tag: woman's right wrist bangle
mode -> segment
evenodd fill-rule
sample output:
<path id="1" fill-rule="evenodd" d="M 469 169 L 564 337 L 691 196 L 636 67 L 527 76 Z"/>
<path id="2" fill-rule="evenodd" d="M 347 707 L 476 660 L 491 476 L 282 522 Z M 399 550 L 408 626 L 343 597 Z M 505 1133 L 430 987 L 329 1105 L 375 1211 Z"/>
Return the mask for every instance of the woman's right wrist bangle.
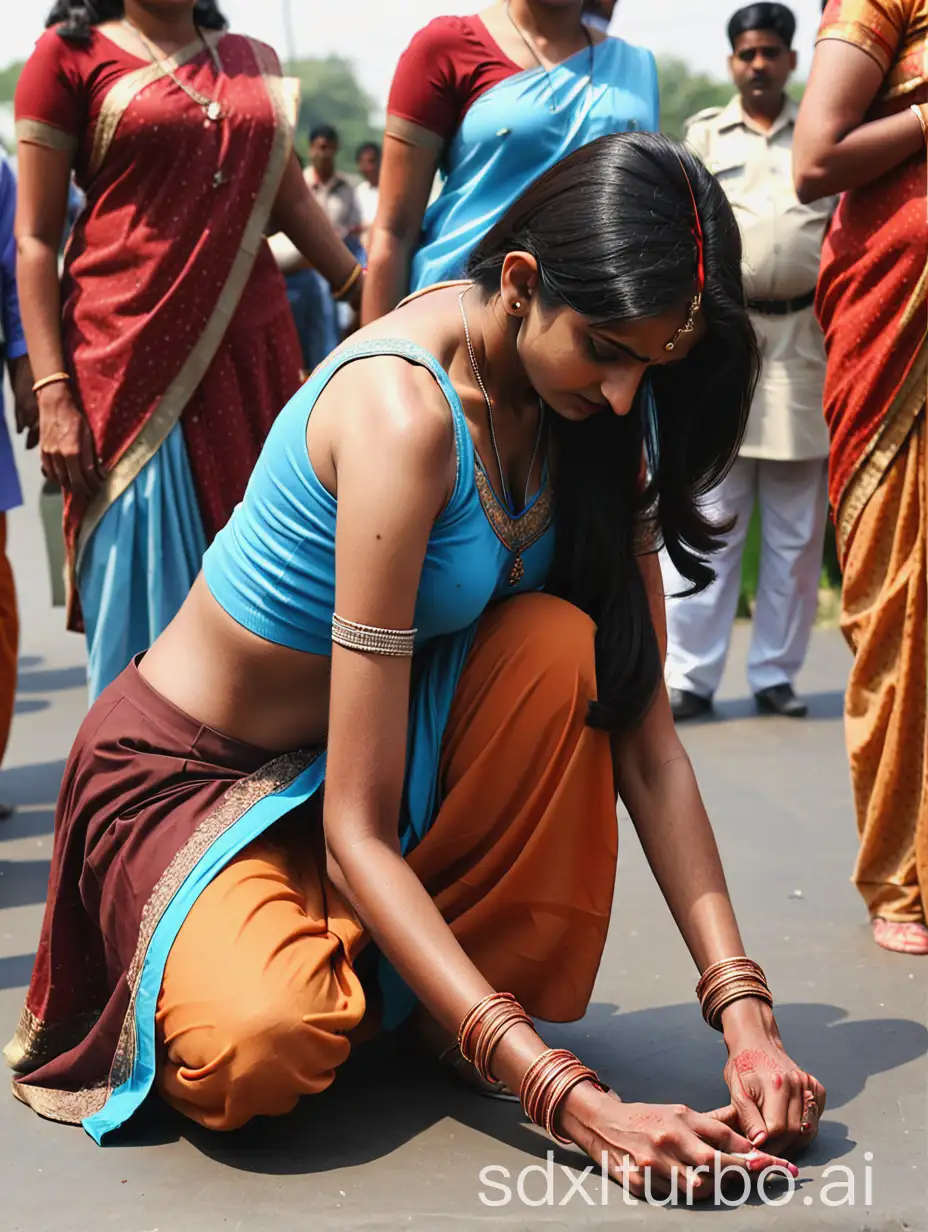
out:
<path id="1" fill-rule="evenodd" d="M 69 383 L 71 379 L 70 374 L 64 371 L 60 371 L 36 380 L 32 387 L 32 392 L 36 393 L 42 389 L 55 383 L 65 382 Z"/>
<path id="2" fill-rule="evenodd" d="M 910 109 L 916 116 L 921 126 L 924 138 L 928 143 L 928 103 L 916 103 L 910 105 Z"/>
<path id="3" fill-rule="evenodd" d="M 540 1054 L 524 1073 L 519 1092 L 519 1098 L 529 1118 L 558 1142 L 569 1144 L 569 1140 L 559 1135 L 555 1127 L 557 1112 L 568 1094 L 581 1083 L 588 1081 L 602 1091 L 608 1090 L 593 1070 L 585 1066 L 571 1053 L 562 1049 L 547 1049 Z M 474 1005 L 461 1022 L 457 1042 L 461 1055 L 473 1064 L 486 1082 L 496 1081 L 490 1065 L 496 1048 L 506 1032 L 517 1025 L 533 1025 L 530 1017 L 510 993 L 498 992 L 490 994 Z"/>
<path id="4" fill-rule="evenodd" d="M 764 1001 L 772 1007 L 773 999 L 763 970 L 757 963 L 745 956 L 738 956 L 718 961 L 704 971 L 697 985 L 696 992 L 705 1021 L 715 1030 L 722 1031 L 721 1015 L 724 1009 L 735 1001 L 748 997 L 754 997 Z"/>
<path id="5" fill-rule="evenodd" d="M 519 1094 L 524 1109 L 529 1118 L 557 1142 L 568 1145 L 571 1141 L 558 1133 L 556 1127 L 557 1112 L 569 1093 L 582 1082 L 589 1082 L 599 1090 L 605 1092 L 608 1088 L 593 1070 L 583 1065 L 575 1055 L 564 1049 L 548 1049 L 536 1058 L 524 1075 Z"/>
<path id="6" fill-rule="evenodd" d="M 350 274 L 341 286 L 337 289 L 332 291 L 333 298 L 338 302 L 346 298 L 364 273 L 364 268 L 360 263 L 356 263 Z"/>

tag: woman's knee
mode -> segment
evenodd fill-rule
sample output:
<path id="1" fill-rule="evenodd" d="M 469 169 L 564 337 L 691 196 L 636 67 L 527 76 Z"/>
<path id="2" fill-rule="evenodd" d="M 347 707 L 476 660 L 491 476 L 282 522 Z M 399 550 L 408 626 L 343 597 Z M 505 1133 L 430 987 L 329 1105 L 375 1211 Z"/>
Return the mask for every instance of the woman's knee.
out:
<path id="1" fill-rule="evenodd" d="M 331 1084 L 337 1067 L 346 1060 L 350 1049 L 347 1032 L 363 1018 L 364 1000 L 358 984 L 353 997 L 341 1004 L 327 1002 L 307 1006 L 304 999 L 285 986 L 270 985 L 263 988 L 242 989 L 242 995 L 219 1003 L 200 1003 L 159 1013 L 160 1033 L 164 1042 L 164 1062 L 159 1071 L 159 1087 L 163 1096 L 185 1114 L 213 1129 L 236 1129 L 256 1115 L 281 1115 L 291 1110 L 301 1095 L 319 1093 Z"/>
<path id="2" fill-rule="evenodd" d="M 511 643 L 518 654 L 526 659 L 536 676 L 584 706 L 596 697 L 595 624 L 588 615 L 566 600 L 542 593 L 519 596 L 500 605 L 500 631 L 513 637 Z"/>

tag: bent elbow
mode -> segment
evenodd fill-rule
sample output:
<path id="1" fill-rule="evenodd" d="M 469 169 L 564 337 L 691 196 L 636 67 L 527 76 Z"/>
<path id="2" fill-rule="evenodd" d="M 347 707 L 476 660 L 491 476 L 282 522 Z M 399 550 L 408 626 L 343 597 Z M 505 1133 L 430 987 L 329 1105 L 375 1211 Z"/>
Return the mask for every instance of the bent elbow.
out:
<path id="1" fill-rule="evenodd" d="M 794 147 L 793 162 L 793 178 L 796 195 L 801 204 L 808 205 L 834 192 L 830 180 L 832 179 L 830 150 L 820 148 L 817 155 Z"/>
<path id="2" fill-rule="evenodd" d="M 794 176 L 794 188 L 799 202 L 804 205 L 809 205 L 823 197 L 829 195 L 829 190 L 825 181 L 825 176 L 823 170 L 816 168 L 797 169 Z"/>

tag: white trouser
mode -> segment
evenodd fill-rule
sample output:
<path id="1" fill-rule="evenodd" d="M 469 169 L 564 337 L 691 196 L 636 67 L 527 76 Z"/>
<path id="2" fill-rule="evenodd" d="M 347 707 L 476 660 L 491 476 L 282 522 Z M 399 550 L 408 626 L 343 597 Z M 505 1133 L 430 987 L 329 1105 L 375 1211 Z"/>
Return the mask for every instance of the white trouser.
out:
<path id="1" fill-rule="evenodd" d="M 754 625 L 747 670 L 749 686 L 753 693 L 783 683 L 792 683 L 803 662 L 816 612 L 827 511 L 826 461 L 777 461 L 739 457 L 728 475 L 706 502 L 709 515 L 720 520 L 736 517 L 736 523 L 723 548 L 709 560 L 717 575 L 715 581 L 700 594 L 667 601 L 668 639 L 666 678 L 668 686 L 711 698 L 720 683 L 740 594 L 742 554 L 755 501 L 760 504 L 761 548 Z M 663 552 L 661 556 L 665 591 L 671 596 L 687 587 Z"/>

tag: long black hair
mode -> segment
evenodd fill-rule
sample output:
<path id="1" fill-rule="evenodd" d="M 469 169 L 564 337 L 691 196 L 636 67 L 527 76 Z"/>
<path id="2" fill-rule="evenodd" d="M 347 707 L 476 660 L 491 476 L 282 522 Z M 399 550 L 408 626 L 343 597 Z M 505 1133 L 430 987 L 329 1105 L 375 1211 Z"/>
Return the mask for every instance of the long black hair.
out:
<path id="1" fill-rule="evenodd" d="M 721 546 L 720 533 L 730 528 L 706 520 L 699 501 L 725 476 L 741 444 L 760 363 L 756 339 L 746 311 L 742 281 L 740 235 L 731 207 L 716 180 L 686 147 L 659 134 L 627 133 L 601 137 L 561 161 L 537 180 L 486 236 L 471 258 L 467 273 L 488 297 L 499 291 L 502 265 L 507 252 L 528 252 L 537 262 L 542 306 L 566 306 L 595 322 L 619 322 L 653 318 L 676 309 L 684 315 L 697 287 L 697 247 L 694 230 L 694 200 L 703 237 L 705 281 L 701 302 L 708 332 L 683 362 L 651 368 L 628 415 L 600 414 L 578 424 L 550 415 L 556 525 L 555 557 L 547 589 L 583 609 L 596 623 L 598 701 L 590 707 L 589 725 L 613 731 L 627 729 L 644 715 L 660 682 L 662 667 L 643 580 L 635 562 L 636 536 L 643 520 L 651 522 L 679 573 L 699 592 L 715 578 L 705 557 Z M 649 478 L 642 491 L 642 450 Z"/>
<path id="2" fill-rule="evenodd" d="M 59 35 L 70 42 L 82 43 L 89 40 L 92 27 L 104 22 L 122 19 L 124 12 L 123 0 L 81 0 L 77 3 L 69 3 L 65 0 L 57 0 L 46 20 L 46 27 L 57 26 Z M 202 29 L 226 29 L 227 22 L 215 0 L 196 0 L 194 7 L 194 22 Z"/>

